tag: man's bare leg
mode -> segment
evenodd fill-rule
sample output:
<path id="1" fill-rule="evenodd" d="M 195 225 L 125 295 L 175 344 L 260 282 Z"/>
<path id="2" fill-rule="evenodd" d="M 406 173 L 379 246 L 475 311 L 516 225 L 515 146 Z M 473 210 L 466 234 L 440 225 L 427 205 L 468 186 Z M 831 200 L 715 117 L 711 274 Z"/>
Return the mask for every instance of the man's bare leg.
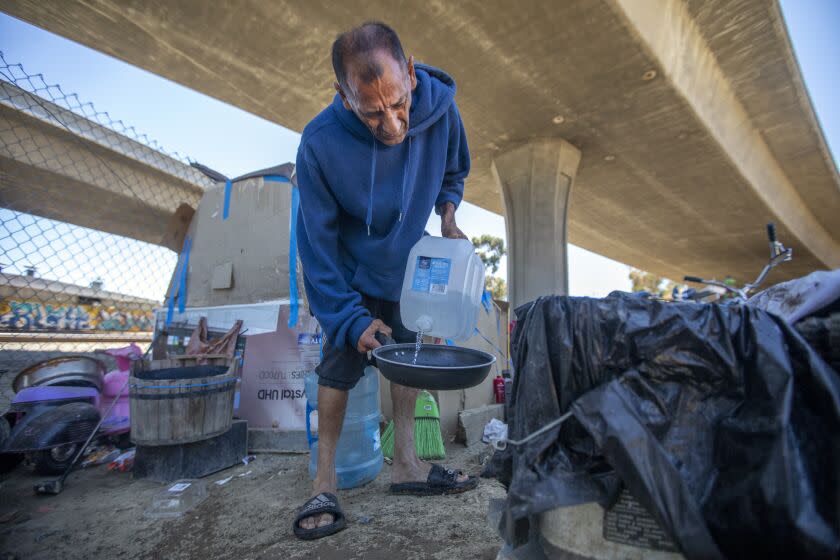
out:
<path id="1" fill-rule="evenodd" d="M 431 465 L 420 460 L 416 454 L 414 439 L 415 404 L 419 390 L 391 383 L 391 394 L 394 413 L 394 427 L 395 441 L 394 462 L 391 477 L 391 483 L 414 482 L 418 481 L 423 482 L 427 480 Z M 457 480 L 462 483 L 467 480 L 468 476 L 460 476 Z"/>
<path id="2" fill-rule="evenodd" d="M 335 459 L 336 449 L 344 418 L 348 399 L 348 391 L 344 391 L 319 385 L 318 390 L 318 453 L 316 477 L 313 483 L 313 497 L 325 491 L 335 494 L 337 490 L 337 483 L 335 465 Z M 311 529 L 328 525 L 332 523 L 335 518 L 332 514 L 325 513 L 302 519 L 299 524 L 303 529 Z"/>

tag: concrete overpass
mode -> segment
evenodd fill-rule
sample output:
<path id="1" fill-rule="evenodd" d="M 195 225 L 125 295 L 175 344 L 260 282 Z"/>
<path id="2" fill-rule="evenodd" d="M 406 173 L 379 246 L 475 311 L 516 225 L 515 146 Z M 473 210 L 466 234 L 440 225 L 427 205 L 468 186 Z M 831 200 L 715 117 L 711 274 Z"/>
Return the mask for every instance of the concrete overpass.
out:
<path id="1" fill-rule="evenodd" d="M 373 17 L 395 26 L 408 52 L 425 62 L 446 68 L 459 84 L 458 98 L 474 158 L 466 200 L 507 216 L 514 304 L 544 292 L 565 290 L 565 238 L 585 248 L 644 269 L 679 279 L 684 273 L 751 278 L 767 259 L 763 223 L 775 220 L 781 238 L 795 249 L 795 260 L 774 272 L 773 281 L 840 264 L 840 180 L 811 107 L 777 3 L 772 0 L 626 0 L 547 2 L 536 0 L 429 1 L 408 5 L 380 0 L 349 0 L 331 5 L 308 1 L 209 3 L 198 0 L 67 0 L 58 4 L 27 0 L 0 0 L 0 10 L 298 131 L 331 99 L 333 78 L 329 58 L 330 42 L 338 32 Z"/>
<path id="2" fill-rule="evenodd" d="M 9 82 L 0 80 L 0 207 L 7 208 L 161 245 L 180 252 L 184 234 L 204 189 L 214 184 L 200 172 L 178 160 L 48 100 L 32 94 Z"/>

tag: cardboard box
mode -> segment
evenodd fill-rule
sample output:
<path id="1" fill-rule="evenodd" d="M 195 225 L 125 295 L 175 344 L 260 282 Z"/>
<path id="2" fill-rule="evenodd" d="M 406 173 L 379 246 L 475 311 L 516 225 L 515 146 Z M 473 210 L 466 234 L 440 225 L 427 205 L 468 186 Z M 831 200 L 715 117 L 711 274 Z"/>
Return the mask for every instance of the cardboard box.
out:
<path id="1" fill-rule="evenodd" d="M 250 428 L 271 428 L 286 431 L 297 431 L 305 429 L 306 398 L 304 388 L 304 377 L 313 372 L 320 360 L 321 329 L 316 320 L 304 312 L 299 315 L 297 326 L 293 330 L 287 327 L 289 306 L 282 306 L 280 314 L 280 322 L 277 331 L 246 336 L 240 390 L 239 417 L 248 420 Z"/>
<path id="2" fill-rule="evenodd" d="M 225 183 L 219 183 L 214 187 L 206 189 L 186 233 L 192 240 L 186 283 L 186 305 L 193 308 L 240 305 L 286 298 L 290 295 L 289 271 L 291 184 L 266 181 L 260 176 L 237 181 L 232 184 L 228 219 L 223 219 Z M 180 283 L 176 266 L 166 294 L 178 296 Z M 300 261 L 296 259 L 297 286 L 299 297 L 304 301 L 303 276 Z"/>

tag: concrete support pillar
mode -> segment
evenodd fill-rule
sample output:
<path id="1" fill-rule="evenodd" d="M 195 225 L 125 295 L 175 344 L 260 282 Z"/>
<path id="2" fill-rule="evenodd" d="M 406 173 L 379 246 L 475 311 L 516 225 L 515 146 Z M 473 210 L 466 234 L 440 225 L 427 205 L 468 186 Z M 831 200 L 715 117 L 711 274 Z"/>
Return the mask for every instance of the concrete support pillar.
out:
<path id="1" fill-rule="evenodd" d="M 571 144 L 561 139 L 538 139 L 510 150 L 493 159 L 492 172 L 502 192 L 506 224 L 508 252 L 508 286 L 509 300 L 514 308 L 543 295 L 568 293 L 567 252 L 567 213 L 570 195 L 582 153 Z"/>

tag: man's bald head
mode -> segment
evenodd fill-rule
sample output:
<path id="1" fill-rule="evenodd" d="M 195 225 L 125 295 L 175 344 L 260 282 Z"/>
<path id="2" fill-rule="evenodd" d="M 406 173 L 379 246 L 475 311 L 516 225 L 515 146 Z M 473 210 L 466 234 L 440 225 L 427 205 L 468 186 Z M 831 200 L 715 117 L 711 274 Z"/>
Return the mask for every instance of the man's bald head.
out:
<path id="1" fill-rule="evenodd" d="M 369 22 L 340 35 L 333 44 L 332 57 L 337 80 L 334 85 L 346 109 L 352 111 L 379 141 L 386 145 L 400 144 L 406 137 L 409 129 L 409 121 L 413 90 L 418 85 L 412 57 L 406 58 L 399 39 L 393 29 L 381 22 Z"/>
<path id="2" fill-rule="evenodd" d="M 387 54 L 404 69 L 407 67 L 407 60 L 400 41 L 395 31 L 386 24 L 379 22 L 367 22 L 338 36 L 332 46 L 332 61 L 337 81 L 342 87 L 346 88 L 351 67 L 355 77 L 361 81 L 369 83 L 382 76 L 385 69 L 374 54 L 381 53 Z"/>

